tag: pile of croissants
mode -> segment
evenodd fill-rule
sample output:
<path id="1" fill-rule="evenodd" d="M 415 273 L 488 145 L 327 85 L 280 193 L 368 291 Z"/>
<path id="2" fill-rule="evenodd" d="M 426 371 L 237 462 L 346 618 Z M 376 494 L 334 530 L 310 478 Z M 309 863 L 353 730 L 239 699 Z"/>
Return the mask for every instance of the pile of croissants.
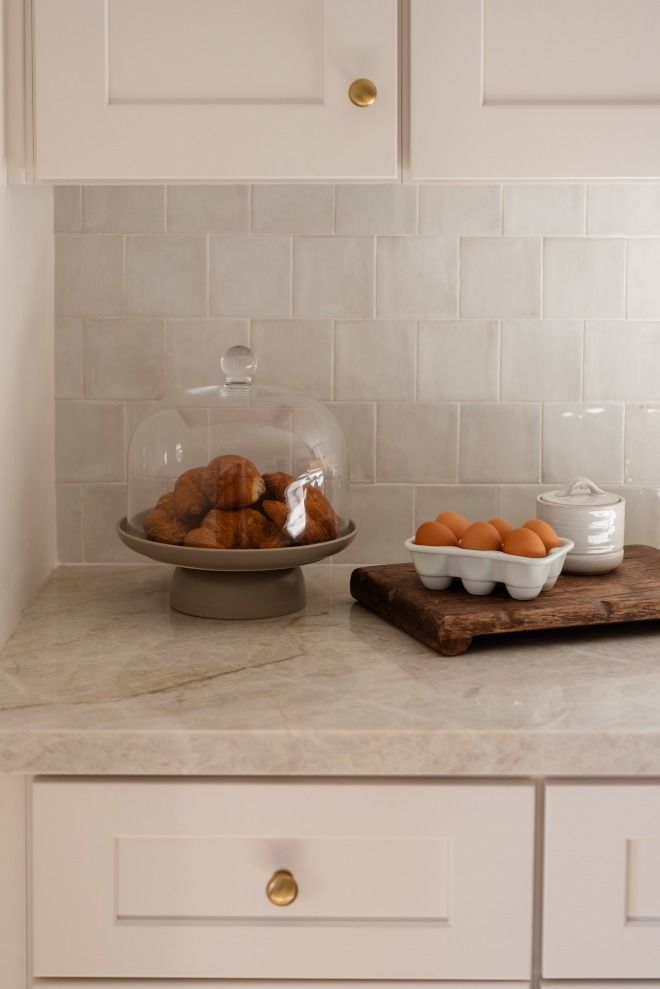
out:
<path id="1" fill-rule="evenodd" d="M 162 495 L 156 505 L 144 518 L 143 527 L 149 538 L 159 542 L 200 548 L 233 549 L 264 549 L 322 542 L 336 538 L 338 531 L 337 515 L 325 496 L 309 479 L 295 480 L 292 475 L 282 472 L 261 475 L 253 462 L 239 455 L 225 455 L 214 458 L 207 466 L 189 469 L 179 476 L 172 492 Z"/>

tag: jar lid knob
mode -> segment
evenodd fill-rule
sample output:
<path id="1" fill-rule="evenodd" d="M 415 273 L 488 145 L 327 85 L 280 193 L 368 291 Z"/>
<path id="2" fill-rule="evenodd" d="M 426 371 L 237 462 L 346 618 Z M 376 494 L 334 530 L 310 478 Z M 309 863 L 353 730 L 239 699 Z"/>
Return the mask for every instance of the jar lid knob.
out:
<path id="1" fill-rule="evenodd" d="M 257 369 L 257 361 L 255 355 L 249 347 L 242 345 L 237 345 L 226 350 L 223 354 L 221 360 L 221 368 L 224 373 L 227 386 L 250 386 Z"/>

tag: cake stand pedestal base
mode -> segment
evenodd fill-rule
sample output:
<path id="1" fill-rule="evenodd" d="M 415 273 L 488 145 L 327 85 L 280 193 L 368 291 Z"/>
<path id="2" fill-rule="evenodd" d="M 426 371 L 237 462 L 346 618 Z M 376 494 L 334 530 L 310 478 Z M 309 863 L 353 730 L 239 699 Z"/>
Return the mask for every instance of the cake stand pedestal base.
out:
<path id="1" fill-rule="evenodd" d="M 170 590 L 170 605 L 173 610 L 197 617 L 230 620 L 245 620 L 270 618 L 293 613 L 305 607 L 306 593 L 304 577 L 300 567 L 285 569 L 257 571 L 214 571 L 175 567 Z"/>

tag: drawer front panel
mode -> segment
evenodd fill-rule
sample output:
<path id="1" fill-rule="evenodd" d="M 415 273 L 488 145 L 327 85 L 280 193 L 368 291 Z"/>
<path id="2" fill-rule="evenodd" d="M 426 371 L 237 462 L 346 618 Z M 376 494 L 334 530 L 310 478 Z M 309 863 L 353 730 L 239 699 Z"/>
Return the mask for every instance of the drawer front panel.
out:
<path id="1" fill-rule="evenodd" d="M 124 836 L 117 839 L 117 918 L 181 918 L 232 920 L 239 918 L 281 919 L 282 908 L 272 904 L 264 894 L 265 881 L 280 868 L 291 867 L 295 858 L 294 876 L 302 893 L 286 909 L 287 919 L 392 919 L 448 921 L 450 840 L 439 838 L 399 839 L 299 838 L 294 852 L 289 840 L 267 836 L 260 838 L 188 836 L 170 837 L 153 836 Z"/>
<path id="2" fill-rule="evenodd" d="M 613 978 L 624 979 L 657 978 L 660 972 L 660 784 L 559 785 L 548 786 L 546 808 L 544 939 L 543 974 L 548 978 Z"/>
<path id="3" fill-rule="evenodd" d="M 526 785 L 466 785 L 429 783 L 43 780 L 35 783 L 33 797 L 34 973 L 42 977 L 118 978 L 385 979 L 480 979 L 525 980 L 530 970 L 533 849 L 533 789 Z M 298 897 L 287 907 L 274 906 L 265 893 L 271 875 L 282 868 L 291 871 L 298 885 Z"/>

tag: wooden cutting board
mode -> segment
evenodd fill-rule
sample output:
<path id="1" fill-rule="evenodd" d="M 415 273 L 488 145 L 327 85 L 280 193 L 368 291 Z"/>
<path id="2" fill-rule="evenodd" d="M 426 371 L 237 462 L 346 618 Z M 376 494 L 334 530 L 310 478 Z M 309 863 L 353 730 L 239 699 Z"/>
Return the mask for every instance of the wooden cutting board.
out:
<path id="1" fill-rule="evenodd" d="M 607 574 L 596 576 L 561 575 L 554 587 L 531 601 L 515 601 L 501 585 L 489 596 L 468 595 L 458 579 L 445 592 L 424 589 L 412 564 L 399 564 L 363 567 L 352 571 L 350 586 L 352 596 L 370 610 L 445 656 L 459 655 L 467 650 L 475 636 L 524 631 L 660 619 L 660 550 L 641 545 L 626 546 L 624 560 L 620 567 Z"/>

